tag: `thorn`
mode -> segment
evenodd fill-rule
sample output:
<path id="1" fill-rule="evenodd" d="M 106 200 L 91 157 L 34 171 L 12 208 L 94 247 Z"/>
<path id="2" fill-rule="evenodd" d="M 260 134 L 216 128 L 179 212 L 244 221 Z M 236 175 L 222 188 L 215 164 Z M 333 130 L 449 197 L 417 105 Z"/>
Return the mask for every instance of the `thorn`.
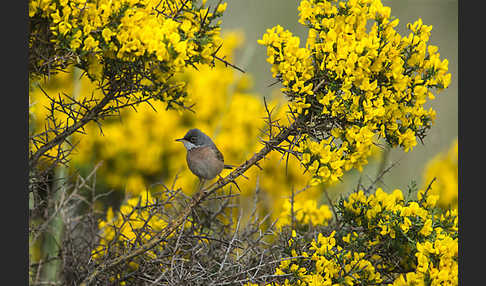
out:
<path id="1" fill-rule="evenodd" d="M 254 165 L 257 166 L 260 170 L 264 170 L 263 169 L 257 161 Z"/>
<path id="2" fill-rule="evenodd" d="M 230 183 L 233 183 L 237 188 L 240 193 L 241 191 L 238 185 L 235 180 L 231 180 L 233 181 L 230 181 Z"/>

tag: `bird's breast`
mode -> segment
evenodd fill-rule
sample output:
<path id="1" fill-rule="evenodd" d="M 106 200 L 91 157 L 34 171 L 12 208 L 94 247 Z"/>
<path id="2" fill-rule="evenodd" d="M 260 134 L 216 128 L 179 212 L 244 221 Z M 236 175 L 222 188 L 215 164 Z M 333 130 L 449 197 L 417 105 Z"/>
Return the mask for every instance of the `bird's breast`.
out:
<path id="1" fill-rule="evenodd" d="M 224 166 L 224 162 L 218 158 L 217 153 L 214 149 L 209 146 L 205 146 L 201 147 L 196 147 L 188 150 L 186 159 L 189 169 L 197 176 L 206 179 L 211 179 L 217 176 L 222 170 Z"/>

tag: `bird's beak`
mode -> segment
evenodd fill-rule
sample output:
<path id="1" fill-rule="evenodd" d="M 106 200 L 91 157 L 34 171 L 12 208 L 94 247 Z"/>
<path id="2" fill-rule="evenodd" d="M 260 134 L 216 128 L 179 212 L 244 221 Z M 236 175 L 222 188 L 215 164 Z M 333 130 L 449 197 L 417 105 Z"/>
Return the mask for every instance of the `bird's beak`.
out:
<path id="1" fill-rule="evenodd" d="M 185 139 L 183 138 L 178 138 L 180 139 L 175 139 L 175 141 L 177 141 L 181 142 Z"/>

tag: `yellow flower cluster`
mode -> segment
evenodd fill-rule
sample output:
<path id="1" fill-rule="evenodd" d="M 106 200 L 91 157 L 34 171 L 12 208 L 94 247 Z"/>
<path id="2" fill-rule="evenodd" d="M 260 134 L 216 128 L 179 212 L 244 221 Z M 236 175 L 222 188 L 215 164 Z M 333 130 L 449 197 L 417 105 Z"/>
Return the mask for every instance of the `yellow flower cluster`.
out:
<path id="1" fill-rule="evenodd" d="M 303 154 L 301 163 L 305 165 L 310 172 L 314 174 L 311 184 L 314 185 L 324 182 L 331 184 L 338 182 L 345 172 L 355 167 L 361 171 L 364 165 L 368 164 L 368 159 L 371 155 L 373 150 L 373 141 L 374 133 L 370 130 L 368 126 L 360 127 L 355 125 L 345 130 L 334 128 L 331 132 L 331 136 L 318 142 L 308 136 L 304 136 L 305 139 L 301 140 L 298 149 Z M 337 138 L 346 138 L 338 144 Z"/>
<path id="2" fill-rule="evenodd" d="M 194 1 L 174 0 L 167 1 L 149 0 L 127 0 L 119 1 L 103 0 L 99 1 L 79 0 L 31 0 L 29 4 L 29 16 L 32 22 L 47 22 L 51 35 L 50 40 L 58 49 L 77 56 L 76 62 L 81 65 L 93 80 L 100 80 L 101 70 L 111 74 L 106 76 L 112 78 L 118 73 L 123 73 L 129 78 L 129 69 L 136 65 L 139 72 L 144 71 L 146 76 L 142 78 L 133 78 L 139 85 L 167 102 L 174 100 L 177 104 L 169 105 L 176 108 L 183 102 L 184 96 L 174 98 L 178 90 L 167 90 L 167 84 L 174 75 L 185 68 L 199 63 L 208 64 L 212 61 L 212 57 L 222 42 L 220 35 L 220 22 L 212 23 L 216 19 L 221 16 L 227 5 L 222 4 L 213 11 Z M 170 83 L 177 86 L 182 83 Z"/>
<path id="3" fill-rule="evenodd" d="M 291 225 L 292 215 L 292 211 L 294 216 L 297 223 L 300 224 L 321 225 L 326 226 L 332 218 L 332 213 L 328 206 L 329 205 L 321 205 L 318 207 L 315 199 L 305 199 L 303 200 L 297 197 L 294 202 L 293 208 L 290 200 L 286 200 L 284 204 L 278 220 L 276 224 L 277 227 L 280 228 L 284 226 Z"/>
<path id="4" fill-rule="evenodd" d="M 198 38 L 201 27 L 200 19 L 205 18 L 209 21 L 216 16 L 220 16 L 226 6 L 222 4 L 213 14 L 206 8 L 194 6 L 193 1 L 173 0 L 169 1 L 141 0 L 108 1 L 68 0 L 55 1 L 51 0 L 34 0 L 29 2 L 29 17 L 41 16 L 52 19 L 51 33 L 56 36 L 55 40 L 67 45 L 73 52 L 78 50 L 96 52 L 107 50 L 120 59 L 130 60 L 131 56 L 153 55 L 161 62 L 169 62 L 174 65 L 174 69 L 179 69 L 185 65 L 184 61 L 190 57 L 198 54 L 208 60 L 216 45 L 209 40 L 205 45 L 199 46 Z M 204 36 L 210 37 L 218 34 L 219 28 L 212 30 Z"/>
<path id="5" fill-rule="evenodd" d="M 439 206 L 443 208 L 457 208 L 458 200 L 458 143 L 457 139 L 451 144 L 449 151 L 440 153 L 427 163 L 424 174 L 423 183 L 426 185 L 430 184 L 435 177 L 436 179 L 432 184 L 429 192 L 440 196 L 438 203 Z"/>
<path id="6" fill-rule="evenodd" d="M 420 285 L 425 285 L 426 281 L 430 285 L 458 285 L 458 266 L 457 262 L 458 252 L 458 240 L 442 234 L 438 234 L 438 238 L 433 242 L 427 241 L 423 243 L 416 243 L 417 252 L 415 255 L 417 259 L 417 264 L 416 271 L 401 275 L 394 281 L 393 286 Z"/>
<path id="7" fill-rule="evenodd" d="M 400 146 L 409 152 L 416 144 L 416 136 L 423 138 L 435 119 L 435 110 L 423 108 L 428 99 L 434 99 L 433 88 L 438 92 L 449 85 L 451 76 L 448 72 L 448 59 L 441 61 L 437 46 L 427 45 L 432 27 L 423 24 L 421 19 L 407 26 L 411 33 L 404 38 L 395 31 L 398 21 L 390 16 L 390 8 L 383 6 L 380 0 L 325 1 L 304 0 L 299 5 L 300 17 L 299 22 L 309 28 L 308 36 L 305 47 L 299 47 L 299 39 L 279 26 L 267 30 L 259 43 L 267 47 L 268 62 L 272 64 L 272 75 L 283 83 L 282 91 L 290 98 L 292 110 L 305 117 L 306 121 L 322 127 L 321 134 L 311 134 L 300 142 L 300 151 L 304 153 L 303 163 L 314 172 L 315 182 L 334 182 L 342 176 L 343 169 L 361 168 L 367 161 L 373 141 L 377 137 L 384 138 L 391 146 Z"/>
<path id="8" fill-rule="evenodd" d="M 366 195 L 361 191 L 352 193 L 346 198 L 340 199 L 337 206 L 340 224 L 338 228 L 325 234 L 321 231 L 314 236 L 314 240 L 308 241 L 307 236 L 298 234 L 294 229 L 288 243 L 288 257 L 284 256 L 273 274 L 280 277 L 273 285 L 434 285 L 458 285 L 458 228 L 457 209 L 446 211 L 436 207 L 438 196 L 427 194 L 424 190 L 420 190 L 416 200 L 406 201 L 401 191 L 397 189 L 389 195 L 378 188 L 374 194 Z"/>
<path id="9" fill-rule="evenodd" d="M 167 224 L 158 209 L 163 206 L 157 205 L 158 200 L 152 196 L 148 191 L 139 196 L 129 199 L 120 209 L 115 215 L 111 207 L 107 210 L 106 220 L 100 220 L 98 224 L 101 238 L 97 246 L 92 252 L 92 257 L 95 259 L 102 257 L 107 251 L 114 252 L 119 254 L 123 253 L 124 249 L 135 246 L 139 246 L 148 241 L 165 228 Z M 150 257 L 155 257 L 154 249 L 145 253 Z M 137 267 L 136 262 L 131 262 L 131 267 Z"/>
<path id="10" fill-rule="evenodd" d="M 344 248 L 337 243 L 335 236 L 336 232 L 334 230 L 330 235 L 326 236 L 321 233 L 319 233 L 317 238 L 311 242 L 309 252 L 292 250 L 292 256 L 299 256 L 304 257 L 299 259 L 295 258 L 281 261 L 279 266 L 275 269 L 275 275 L 293 274 L 290 279 L 286 278 L 282 284 L 277 283 L 274 285 L 300 285 L 304 286 L 319 285 L 372 285 L 383 282 L 380 273 L 376 270 L 371 261 L 365 258 L 366 253 L 362 252 L 354 251 Z M 305 267 L 299 265 L 309 261 Z"/>
<path id="11" fill-rule="evenodd" d="M 404 255 L 399 263 L 401 267 L 412 267 L 411 271 L 397 278 L 393 285 L 419 285 L 431 280 L 438 283 L 432 285 L 457 285 L 457 248 L 458 216 L 457 209 L 449 210 L 445 212 L 438 212 L 436 205 L 439 199 L 437 195 L 428 194 L 423 190 L 419 190 L 416 201 L 405 202 L 401 190 L 396 190 L 391 194 L 384 193 L 381 189 L 377 189 L 375 194 L 367 196 L 361 191 L 351 194 L 342 204 L 343 218 L 352 225 L 364 228 L 367 245 L 370 249 L 374 246 L 390 239 L 400 244 L 395 245 L 397 253 L 414 252 L 414 256 Z M 395 266 L 377 255 L 375 264 L 378 268 L 393 271 Z"/>
<path id="12" fill-rule="evenodd" d="M 300 48 L 300 38 L 293 36 L 291 32 L 285 30 L 278 24 L 275 28 L 269 29 L 263 37 L 258 43 L 268 46 L 267 53 L 268 59 L 267 61 L 273 65 L 271 70 L 273 76 L 282 80 L 284 87 L 281 91 L 287 91 L 291 92 L 312 94 L 312 83 L 305 85 L 313 76 L 312 60 L 310 50 L 304 48 Z"/>
<path id="13" fill-rule="evenodd" d="M 397 189 L 390 194 L 386 193 L 379 187 L 375 193 L 367 196 L 361 190 L 357 192 L 350 194 L 347 200 L 343 202 L 344 216 L 353 220 L 358 226 L 362 226 L 376 233 L 378 241 L 385 236 L 395 239 L 398 235 L 406 237 L 428 237 L 433 231 L 435 226 L 444 223 L 450 219 L 443 216 L 439 218 L 430 211 L 435 207 L 439 198 L 439 195 L 426 194 L 424 190 L 419 190 L 417 195 L 418 201 L 405 202 L 402 192 Z M 457 230 L 457 217 L 452 226 L 448 226 L 452 230 Z"/>

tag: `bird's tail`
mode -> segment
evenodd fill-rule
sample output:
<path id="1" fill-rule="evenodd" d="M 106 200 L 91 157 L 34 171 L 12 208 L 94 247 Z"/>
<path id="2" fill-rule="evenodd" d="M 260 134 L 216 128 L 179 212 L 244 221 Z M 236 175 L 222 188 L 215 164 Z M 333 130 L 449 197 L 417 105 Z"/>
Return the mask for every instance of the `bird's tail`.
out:
<path id="1" fill-rule="evenodd" d="M 225 164 L 224 167 L 224 169 L 232 169 L 236 167 L 235 165 L 229 165 Z"/>

